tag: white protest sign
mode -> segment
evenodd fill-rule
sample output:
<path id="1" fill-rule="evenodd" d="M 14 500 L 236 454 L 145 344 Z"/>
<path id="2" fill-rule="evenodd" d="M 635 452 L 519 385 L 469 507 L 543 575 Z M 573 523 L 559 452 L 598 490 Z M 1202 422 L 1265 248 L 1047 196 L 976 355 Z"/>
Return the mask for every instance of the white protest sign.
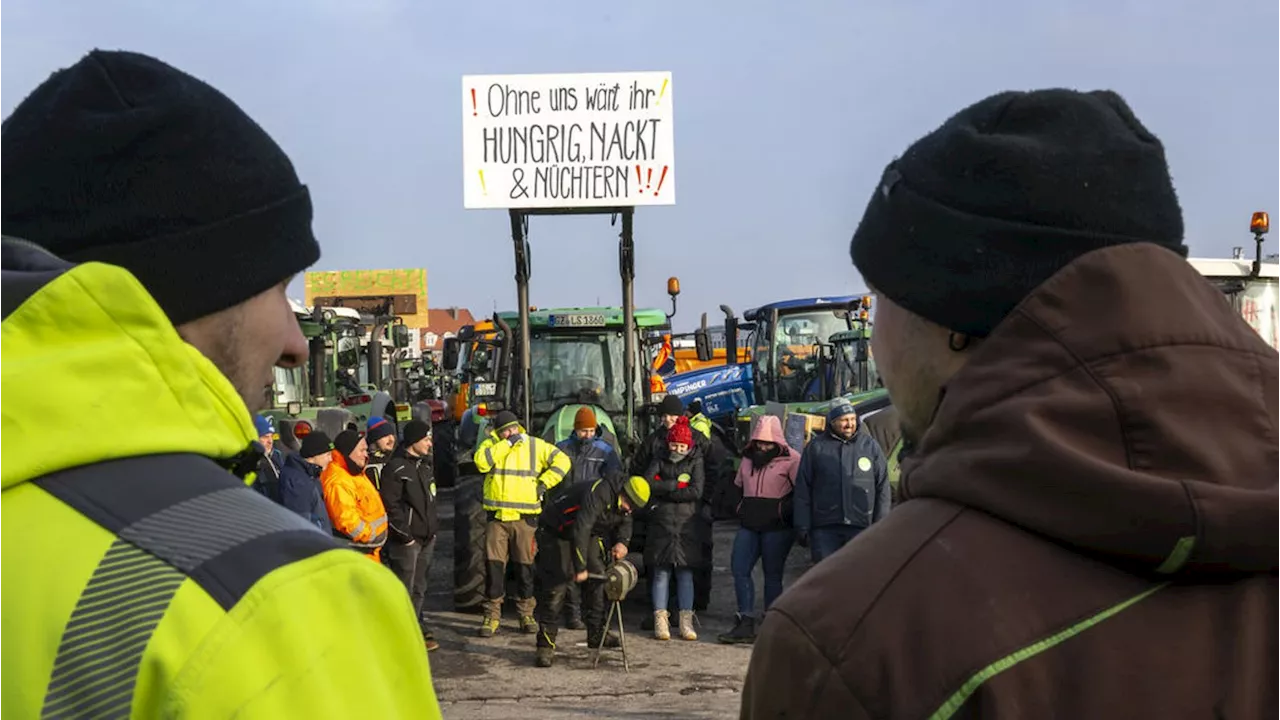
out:
<path id="1" fill-rule="evenodd" d="M 464 208 L 554 208 L 665 205 L 675 204 L 675 172 L 672 113 L 673 85 L 670 72 L 464 76 L 462 80 L 464 189 Z"/>

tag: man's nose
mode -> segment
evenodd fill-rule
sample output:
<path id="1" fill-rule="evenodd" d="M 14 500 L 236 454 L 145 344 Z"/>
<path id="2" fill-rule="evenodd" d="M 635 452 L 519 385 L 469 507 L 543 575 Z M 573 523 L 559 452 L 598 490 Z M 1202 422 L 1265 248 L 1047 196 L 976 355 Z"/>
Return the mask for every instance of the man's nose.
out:
<path id="1" fill-rule="evenodd" d="M 284 343 L 281 354 L 276 365 L 282 368 L 290 368 L 299 367 L 306 363 L 309 357 L 309 344 L 301 332 L 301 328 L 297 322 L 291 322 L 286 325 Z"/>

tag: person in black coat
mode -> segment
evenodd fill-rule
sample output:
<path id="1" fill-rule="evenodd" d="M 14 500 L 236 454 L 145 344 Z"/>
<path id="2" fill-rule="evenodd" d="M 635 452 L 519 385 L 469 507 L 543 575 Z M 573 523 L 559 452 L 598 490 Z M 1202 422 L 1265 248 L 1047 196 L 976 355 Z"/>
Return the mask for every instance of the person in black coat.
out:
<path id="1" fill-rule="evenodd" d="M 430 426 L 420 420 L 413 420 L 405 424 L 402 444 L 392 454 L 382 469 L 380 492 L 388 517 L 389 532 L 386 546 L 391 568 L 406 586 L 428 650 L 439 647 L 422 614 L 427 580 L 439 528 Z"/>
<path id="2" fill-rule="evenodd" d="M 652 461 L 645 475 L 652 487 L 652 505 L 647 516 L 647 535 L 645 543 L 645 565 L 652 569 L 651 593 L 654 610 L 654 637 L 660 640 L 670 640 L 670 628 L 668 607 L 671 577 L 675 574 L 681 638 L 687 640 L 696 640 L 697 636 L 692 627 L 694 595 L 693 569 L 710 560 L 703 557 L 705 548 L 700 527 L 700 507 L 705 481 L 702 453 L 696 451 L 692 430 L 686 418 L 680 417 L 668 432 L 668 446 L 663 456 Z"/>
<path id="3" fill-rule="evenodd" d="M 633 509 L 643 508 L 650 499 L 650 484 L 642 477 L 626 478 L 614 467 L 603 478 L 590 482 L 572 484 L 565 490 L 549 495 L 540 515 L 536 532 L 535 585 L 536 611 L 539 624 L 536 666 L 549 667 L 553 664 L 559 617 L 568 586 L 583 582 L 582 611 L 588 630 L 588 644 L 594 647 L 619 644 L 612 633 L 605 637 L 603 577 L 607 559 L 618 560 L 626 557 L 631 539 Z"/>
<path id="4" fill-rule="evenodd" d="M 314 430 L 301 440 L 299 453 L 286 456 L 279 478 L 280 503 L 310 522 L 327 535 L 332 535 L 332 525 L 322 494 L 320 475 L 332 458 L 333 443 L 324 431 Z"/>

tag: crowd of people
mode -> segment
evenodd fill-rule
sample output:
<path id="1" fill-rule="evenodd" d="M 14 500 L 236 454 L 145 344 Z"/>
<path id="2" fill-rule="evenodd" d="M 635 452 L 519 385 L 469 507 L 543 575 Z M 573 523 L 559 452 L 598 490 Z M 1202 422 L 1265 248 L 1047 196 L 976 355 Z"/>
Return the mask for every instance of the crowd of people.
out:
<path id="1" fill-rule="evenodd" d="M 736 493 L 731 504 L 740 524 L 731 553 L 738 616 L 733 630 L 718 637 L 723 643 L 753 642 L 757 618 L 752 571 L 763 560 L 765 579 L 764 610 L 781 594 L 783 569 L 794 541 L 809 545 L 816 564 L 888 513 L 892 503 L 886 452 L 860 423 L 850 404 L 838 403 L 829 413 L 825 430 L 803 449 L 789 446 L 776 416 L 764 415 L 756 422 L 736 473 L 713 444 L 711 424 L 697 407 L 686 409 L 678 396 L 665 396 L 658 407 L 656 428 L 639 444 L 626 468 L 591 406 L 578 407 L 572 436 L 555 445 L 528 433 L 512 411 L 499 412 L 475 453 L 476 468 L 484 474 L 483 503 L 486 514 L 486 599 L 479 635 L 490 638 L 500 630 L 509 563 L 517 565 L 514 602 L 520 631 L 537 635 L 536 665 L 551 667 L 560 626 L 586 629 L 589 646 L 616 647 L 618 638 L 606 630 L 603 587 L 608 564 L 629 557 L 638 513 L 645 529 L 642 562 L 648 581 L 653 637 L 663 642 L 674 637 L 695 641 L 695 573 L 709 566 L 714 503 L 718 502 L 717 478 L 727 470 Z"/>
<path id="2" fill-rule="evenodd" d="M 903 441 L 886 459 L 866 422 L 839 407 L 807 448 L 789 448 L 773 419 L 758 422 L 733 485 L 743 491 L 732 562 L 739 615 L 730 640 L 754 640 L 740 717 L 1276 717 L 1277 710 L 1278 364 L 1276 354 L 1187 262 L 1182 214 L 1161 143 L 1115 92 L 1056 90 L 999 93 L 963 109 L 886 166 L 850 244 L 851 260 L 877 297 L 872 347 Z M 263 457 L 271 427 L 252 416 L 265 408 L 274 367 L 299 367 L 309 351 L 285 293 L 291 278 L 319 260 L 309 192 L 276 142 L 223 93 L 151 56 L 96 50 L 39 85 L 3 122 L 3 344 L 3 709 L 20 717 L 439 717 L 420 605 L 436 531 L 427 432 L 408 422 L 397 442 L 380 426 L 305 439 L 297 455 Z M 552 665 L 562 603 L 580 582 L 582 618 L 597 641 L 609 641 L 598 620 L 600 571 L 635 545 L 642 509 L 655 637 L 669 637 L 673 583 L 678 636 L 693 640 L 691 585 L 705 559 L 708 467 L 722 462 L 678 403 L 662 407 L 663 423 L 620 470 L 586 416 L 561 447 L 529 435 L 512 414 L 500 415 L 475 457 L 485 473 L 489 601 L 480 633 L 498 632 L 508 561 L 516 564 L 520 629 L 538 635 L 536 664 Z M 780 566 L 792 542 L 807 543 L 817 563 L 783 593 Z M 749 570 L 764 563 L 766 614 L 758 624 Z"/>

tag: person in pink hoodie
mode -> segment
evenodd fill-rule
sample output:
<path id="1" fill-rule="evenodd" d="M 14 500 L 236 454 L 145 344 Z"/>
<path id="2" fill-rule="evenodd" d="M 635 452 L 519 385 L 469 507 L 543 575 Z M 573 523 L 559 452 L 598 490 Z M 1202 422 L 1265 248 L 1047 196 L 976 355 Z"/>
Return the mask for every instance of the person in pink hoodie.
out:
<path id="1" fill-rule="evenodd" d="M 763 561 L 764 583 L 764 606 L 766 610 L 781 594 L 784 567 L 794 539 L 791 514 L 791 498 L 801 455 L 787 445 L 779 419 L 771 415 L 763 415 L 756 422 L 735 479 L 735 484 L 742 489 L 743 499 L 737 510 L 741 525 L 733 543 L 731 565 L 738 608 L 734 629 L 718 638 L 723 643 L 752 643 L 756 636 L 755 591 L 752 573 L 757 562 Z"/>

